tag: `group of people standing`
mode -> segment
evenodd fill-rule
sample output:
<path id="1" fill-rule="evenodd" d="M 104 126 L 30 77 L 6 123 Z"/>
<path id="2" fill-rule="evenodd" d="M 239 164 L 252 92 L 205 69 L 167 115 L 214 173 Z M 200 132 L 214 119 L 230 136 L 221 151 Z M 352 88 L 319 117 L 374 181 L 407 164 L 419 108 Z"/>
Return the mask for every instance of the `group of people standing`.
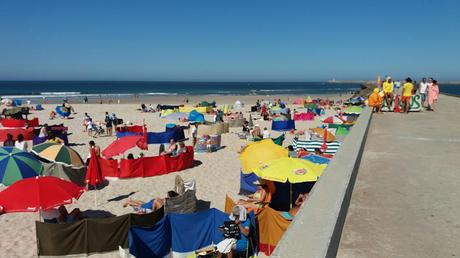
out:
<path id="1" fill-rule="evenodd" d="M 370 107 L 372 107 L 374 112 L 381 112 L 382 105 L 384 100 L 386 105 L 391 111 L 391 109 L 393 102 L 399 100 L 401 97 L 402 108 L 401 113 L 408 113 L 410 109 L 410 105 L 412 96 L 417 93 L 421 95 L 422 105 L 427 110 L 434 111 L 434 104 L 436 103 L 439 96 L 439 89 L 438 82 L 432 78 L 427 79 L 423 78 L 418 87 L 414 86 L 418 84 L 409 77 L 405 79 L 402 85 L 398 79 L 395 83 L 390 76 L 387 76 L 383 83 L 378 82 L 378 88 L 375 88 L 368 101 Z"/>

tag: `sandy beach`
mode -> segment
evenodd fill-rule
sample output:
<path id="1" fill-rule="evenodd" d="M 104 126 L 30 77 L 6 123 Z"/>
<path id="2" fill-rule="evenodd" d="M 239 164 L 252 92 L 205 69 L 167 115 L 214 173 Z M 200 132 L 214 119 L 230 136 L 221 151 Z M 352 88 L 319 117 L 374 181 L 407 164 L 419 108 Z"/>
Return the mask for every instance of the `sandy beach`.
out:
<path id="1" fill-rule="evenodd" d="M 201 164 L 190 169 L 156 177 L 119 180 L 110 181 L 109 185 L 96 192 L 86 192 L 77 202 L 68 206 L 68 210 L 78 207 L 82 210 L 104 210 L 116 215 L 120 215 L 132 212 L 131 208 L 122 208 L 123 201 L 107 201 L 115 197 L 133 192 L 132 199 L 149 200 L 155 197 L 163 197 L 168 190 L 172 189 L 174 182 L 174 177 L 179 174 L 185 179 L 195 179 L 197 187 L 197 198 L 211 202 L 211 206 L 223 211 L 225 198 L 227 194 L 234 199 L 238 199 L 240 166 L 238 150 L 245 144 L 247 140 L 240 140 L 236 134 L 242 128 L 231 128 L 231 132 L 222 136 L 222 146 L 226 147 L 214 153 L 196 153 L 195 158 Z M 250 106 L 254 104 L 256 99 L 274 100 L 278 96 L 224 96 L 214 95 L 210 96 L 183 96 L 151 97 L 146 101 L 140 100 L 136 103 L 106 104 L 89 104 L 71 103 L 77 113 L 73 115 L 73 119 L 65 119 L 59 118 L 49 121 L 49 112 L 56 106 L 51 104 L 44 105 L 45 110 L 34 112 L 29 117 L 38 117 L 41 124 L 63 124 L 69 127 L 69 141 L 74 144 L 73 148 L 78 151 L 84 160 L 88 154 L 88 141 L 93 140 L 103 149 L 115 140 L 115 136 L 104 136 L 96 138 L 90 138 L 83 130 L 82 122 L 84 113 L 88 113 L 95 121 L 103 121 L 105 112 L 116 113 L 117 117 L 135 124 L 146 122 L 148 131 L 163 132 L 166 124 L 174 121 L 159 118 L 159 113 L 143 113 L 137 110 L 141 103 L 150 104 L 182 104 L 186 97 L 191 105 L 204 101 L 216 101 L 217 105 L 232 104 L 238 99 L 246 104 L 243 110 L 245 118 L 249 117 Z M 0 239 L 0 257 L 36 257 L 36 242 L 34 221 L 38 219 L 38 213 L 13 213 L 0 215 L 0 225 L 2 232 Z M 316 117 L 314 121 L 297 121 L 296 126 L 300 131 L 322 124 Z M 147 156 L 153 156 L 158 155 L 159 145 L 149 145 L 149 150 L 142 152 Z M 289 103 L 290 108 L 302 109 L 292 104 L 296 96 L 280 96 L 279 98 Z M 255 120 L 253 123 L 270 129 L 272 123 L 268 121 Z M 286 132 L 286 139 L 283 146 L 287 146 L 292 141 L 293 135 Z M 344 99 L 349 96 L 329 95 L 329 99 Z M 137 158 L 141 150 L 134 148 L 131 152 Z M 280 136 L 281 132 L 272 132 L 270 136 L 275 137 Z M 117 257 L 116 253 L 102 255 L 106 257 Z M 332 110 L 327 110 L 328 115 L 336 113 Z M 211 116 L 206 114 L 206 119 L 211 121 Z M 97 206 L 95 206 L 95 195 L 97 195 Z M 102 257 L 100 253 L 94 257 Z M 190 145 L 190 139 L 186 145 Z"/>

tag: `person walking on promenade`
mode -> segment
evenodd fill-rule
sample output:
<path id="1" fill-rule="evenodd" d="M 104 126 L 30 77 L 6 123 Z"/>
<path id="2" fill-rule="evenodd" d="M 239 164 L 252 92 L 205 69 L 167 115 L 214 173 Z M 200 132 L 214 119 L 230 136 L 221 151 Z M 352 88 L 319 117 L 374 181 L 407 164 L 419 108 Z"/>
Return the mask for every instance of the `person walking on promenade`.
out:
<path id="1" fill-rule="evenodd" d="M 427 106 L 426 105 L 427 93 L 427 89 L 429 84 L 426 79 L 427 78 L 422 78 L 422 80 L 419 85 L 419 93 L 421 94 L 422 106 L 423 107 Z"/>
<path id="2" fill-rule="evenodd" d="M 403 113 L 409 113 L 410 107 L 410 103 L 414 86 L 412 83 L 412 79 L 408 77 L 405 81 L 406 81 L 403 86 L 402 100 L 403 108 Z"/>
<path id="3" fill-rule="evenodd" d="M 428 88 L 428 100 L 427 98 L 428 106 L 428 110 L 430 111 L 434 111 L 434 107 L 433 109 L 434 103 L 438 102 L 437 101 L 439 96 L 439 88 L 438 84 L 436 80 L 433 80 L 431 84 Z"/>

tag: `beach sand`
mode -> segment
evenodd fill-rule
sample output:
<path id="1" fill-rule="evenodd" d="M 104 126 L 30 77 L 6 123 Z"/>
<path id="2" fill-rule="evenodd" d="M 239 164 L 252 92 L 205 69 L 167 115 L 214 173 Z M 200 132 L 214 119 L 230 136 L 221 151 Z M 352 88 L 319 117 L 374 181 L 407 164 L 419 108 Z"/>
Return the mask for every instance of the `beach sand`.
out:
<path id="1" fill-rule="evenodd" d="M 116 180 L 112 181 L 104 189 L 84 193 L 78 201 L 67 207 L 68 211 L 78 206 L 81 210 L 105 210 L 116 215 L 120 215 L 132 212 L 131 208 L 122 208 L 123 201 L 107 201 L 115 197 L 135 192 L 130 198 L 147 201 L 155 197 L 164 197 L 167 191 L 173 188 L 175 175 L 181 175 L 184 180 L 195 179 L 197 188 L 197 198 L 203 200 L 211 202 L 211 207 L 223 210 L 226 193 L 233 199 L 238 200 L 240 165 L 238 152 L 247 140 L 240 140 L 234 132 L 240 132 L 242 128 L 231 128 L 231 133 L 222 135 L 222 146 L 226 147 L 214 153 L 197 153 L 194 158 L 202 163 L 190 169 L 156 177 Z M 147 123 L 148 131 L 160 132 L 164 131 L 165 125 L 174 121 L 166 120 L 159 117 L 159 113 L 142 113 L 137 110 L 142 102 L 149 104 L 183 104 L 184 99 L 188 98 L 190 104 L 195 104 L 201 101 L 216 101 L 218 105 L 227 104 L 232 104 L 237 100 L 247 103 L 243 109 L 245 117 L 249 116 L 248 111 L 257 99 L 272 100 L 278 97 L 291 104 L 297 96 L 224 96 L 212 95 L 210 96 L 175 96 L 153 97 L 144 102 L 139 99 L 136 104 L 83 104 L 71 103 L 77 113 L 73 119 L 61 119 L 49 120 L 49 113 L 56 105 L 44 105 L 45 110 L 34 112 L 30 117 L 38 117 L 42 124 L 46 123 L 50 124 L 63 123 L 69 127 L 69 141 L 77 145 L 72 148 L 78 151 L 84 160 L 88 154 L 88 142 L 93 139 L 103 150 L 114 140 L 116 136 L 91 138 L 84 132 L 82 127 L 83 115 L 86 111 L 95 121 L 103 121 L 105 112 L 116 113 L 118 118 L 137 124 Z M 32 257 L 37 256 L 35 231 L 35 222 L 39 217 L 38 213 L 13 213 L 0 215 L 0 227 L 2 231 L 0 238 L 0 257 Z M 320 125 L 321 121 L 317 118 L 313 121 L 296 121 L 297 129 L 303 130 Z M 146 156 L 153 156 L 158 155 L 159 145 L 149 145 L 149 151 L 143 151 Z M 271 122 L 258 120 L 253 122 L 263 127 L 271 128 Z M 95 257 L 118 257 L 118 252 L 114 253 L 91 255 Z M 288 146 L 294 136 L 288 132 L 283 146 Z M 344 99 L 349 96 L 329 95 L 329 99 Z M 141 151 L 135 148 L 129 151 L 137 157 Z M 272 132 L 271 137 L 278 137 L 281 132 Z M 334 110 L 327 110 L 327 115 L 335 114 Z M 287 106 L 301 110 L 299 106 L 289 105 Z M 211 121 L 211 115 L 206 115 L 206 120 Z M 95 206 L 95 194 L 97 199 L 97 206 Z"/>

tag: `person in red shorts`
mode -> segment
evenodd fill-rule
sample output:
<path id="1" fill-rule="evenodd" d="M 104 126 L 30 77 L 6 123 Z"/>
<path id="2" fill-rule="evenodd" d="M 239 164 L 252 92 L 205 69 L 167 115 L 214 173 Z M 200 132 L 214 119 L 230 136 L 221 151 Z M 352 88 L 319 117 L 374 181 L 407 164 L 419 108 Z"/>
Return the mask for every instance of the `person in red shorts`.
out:
<path id="1" fill-rule="evenodd" d="M 407 78 L 403 86 L 402 99 L 403 108 L 402 111 L 404 113 L 408 113 L 410 108 L 410 103 L 414 86 L 412 82 L 411 78 Z"/>

